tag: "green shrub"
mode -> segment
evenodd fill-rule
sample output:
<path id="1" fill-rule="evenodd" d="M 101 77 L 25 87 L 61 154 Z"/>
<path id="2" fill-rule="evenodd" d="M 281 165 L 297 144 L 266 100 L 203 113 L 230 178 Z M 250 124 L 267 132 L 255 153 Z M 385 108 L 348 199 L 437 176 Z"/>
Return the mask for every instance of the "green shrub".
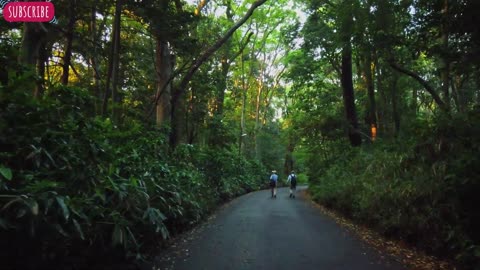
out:
<path id="1" fill-rule="evenodd" d="M 94 105 L 83 89 L 61 87 L 50 92 L 43 100 L 36 100 L 18 91 L 2 91 L 0 97 L 0 135 L 0 250 L 6 261 L 16 268 L 30 268 L 34 265 L 47 267 L 66 258 L 84 258 L 83 263 L 91 262 L 102 257 L 127 257 L 141 258 L 160 245 L 171 235 L 185 230 L 198 222 L 221 202 L 246 192 L 258 189 L 260 185 L 259 176 L 263 168 L 257 164 L 238 157 L 233 152 L 223 149 L 202 149 L 189 145 L 181 145 L 171 154 L 164 132 L 153 127 L 149 127 L 133 119 L 125 118 L 121 125 L 116 125 L 109 119 L 90 117 L 82 108 Z M 29 257 L 28 262 L 22 258 Z"/>
<path id="2" fill-rule="evenodd" d="M 479 197 L 480 191 L 480 160 L 478 156 L 480 145 L 479 133 L 480 111 L 472 111 L 467 114 L 461 114 L 450 117 L 446 120 L 442 118 L 437 120 L 438 124 L 430 126 L 430 132 L 422 131 L 416 140 L 406 140 L 395 143 L 378 141 L 373 145 L 367 145 L 359 149 L 352 149 L 333 159 L 328 166 L 324 162 L 321 175 L 310 175 L 312 198 L 325 205 L 340 210 L 348 216 L 370 226 L 387 235 L 403 239 L 429 252 L 452 258 L 465 267 L 475 267 L 480 257 L 480 236 L 478 232 L 480 216 L 476 205 L 480 205 Z"/>
<path id="3" fill-rule="evenodd" d="M 299 185 L 303 185 L 308 184 L 309 180 L 308 179 L 308 175 L 304 173 L 299 173 L 297 176 L 297 181 Z"/>

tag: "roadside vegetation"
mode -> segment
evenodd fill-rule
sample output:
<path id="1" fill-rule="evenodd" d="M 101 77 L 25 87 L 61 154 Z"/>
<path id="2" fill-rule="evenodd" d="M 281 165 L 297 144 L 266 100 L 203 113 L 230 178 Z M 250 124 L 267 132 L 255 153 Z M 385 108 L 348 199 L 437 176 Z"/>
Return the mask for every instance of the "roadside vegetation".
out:
<path id="1" fill-rule="evenodd" d="M 195 226 L 219 205 L 242 194 L 268 186 L 269 173 L 276 169 L 283 184 L 294 169 L 301 184 L 307 182 L 314 200 L 384 234 L 456 263 L 460 269 L 480 268 L 479 198 L 480 190 L 480 63 L 479 0 L 446 1 L 332 0 L 161 1 L 89 0 L 83 1 L 53 1 L 57 21 L 50 23 L 11 23 L 0 19 L 0 262 L 14 269 L 111 267 L 149 260 L 175 235 Z"/>
<path id="2" fill-rule="evenodd" d="M 0 143 L 2 147 L 0 178 L 1 203 L 0 232 L 3 265 L 12 265 L 19 269 L 36 269 L 40 266 L 46 268 L 53 262 L 87 268 L 100 259 L 99 254 L 108 257 L 113 262 L 126 252 L 127 257 L 140 259 L 163 246 L 170 235 L 174 235 L 192 227 L 200 221 L 220 204 L 244 193 L 259 189 L 265 185 L 265 168 L 259 163 L 240 157 L 230 149 L 220 148 L 203 148 L 193 145 L 181 145 L 171 151 L 162 130 L 147 126 L 134 119 L 125 119 L 121 125 L 115 125 L 109 119 L 88 117 L 88 113 L 83 110 L 92 101 L 83 90 L 60 87 L 40 101 L 18 91 L 4 92 L 0 98 L 0 106 L 5 109 L 2 113 Z"/>
<path id="3" fill-rule="evenodd" d="M 478 269 L 480 260 L 479 213 L 475 206 L 479 205 L 480 183 L 479 132 L 480 116 L 478 62 L 479 36 L 469 15 L 472 9 L 478 9 L 478 3 L 474 1 L 347 1 L 305 1 L 308 18 L 298 33 L 305 40 L 301 47 L 290 53 L 290 68 L 287 75 L 293 85 L 289 95 L 292 101 L 285 131 L 308 175 L 312 198 L 326 207 L 339 212 L 356 222 L 370 227 L 386 236 L 453 262 L 461 269 Z"/>

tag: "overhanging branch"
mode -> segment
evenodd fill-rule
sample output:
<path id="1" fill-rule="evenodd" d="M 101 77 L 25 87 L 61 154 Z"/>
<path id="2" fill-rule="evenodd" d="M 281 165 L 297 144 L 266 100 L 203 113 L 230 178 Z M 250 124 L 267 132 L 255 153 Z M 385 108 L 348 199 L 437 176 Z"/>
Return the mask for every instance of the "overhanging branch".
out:
<path id="1" fill-rule="evenodd" d="M 266 2 L 268 0 L 258 0 L 254 2 L 244 16 L 227 31 L 222 38 L 221 38 L 205 51 L 201 54 L 199 58 L 195 60 L 190 68 L 182 79 L 177 90 L 174 93 L 172 97 L 172 101 L 176 101 L 184 92 L 193 76 L 200 66 L 210 57 L 231 37 L 235 31 L 247 21 L 252 15 L 256 8 L 257 8 Z"/>
<path id="2" fill-rule="evenodd" d="M 411 77 L 421 84 L 425 89 L 432 97 L 437 104 L 442 110 L 447 111 L 448 111 L 446 104 L 442 101 L 440 97 L 432 86 L 425 80 L 415 73 L 402 67 L 396 63 L 392 60 L 389 60 L 389 65 L 395 70 L 399 72 L 407 75 Z"/>
<path id="3" fill-rule="evenodd" d="M 234 61 L 237 57 L 241 55 L 243 51 L 250 41 L 251 37 L 254 34 L 251 32 L 249 32 L 246 38 L 246 41 L 242 44 L 241 45 L 240 49 L 238 51 L 230 60 L 230 61 Z"/>

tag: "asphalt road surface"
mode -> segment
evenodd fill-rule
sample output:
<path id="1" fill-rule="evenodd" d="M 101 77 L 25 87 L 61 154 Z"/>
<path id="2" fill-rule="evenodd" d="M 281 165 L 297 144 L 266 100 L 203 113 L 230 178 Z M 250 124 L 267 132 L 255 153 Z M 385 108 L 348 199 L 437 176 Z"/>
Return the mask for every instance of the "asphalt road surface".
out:
<path id="1" fill-rule="evenodd" d="M 290 199 L 288 188 L 280 188 L 276 199 L 271 199 L 269 191 L 254 192 L 238 198 L 221 209 L 208 221 L 182 239 L 178 239 L 178 244 L 168 250 L 157 259 L 157 269 L 202 270 L 218 269 L 223 270 L 241 270 L 248 269 L 271 270 L 292 270 L 299 269 L 303 270 L 368 269 L 374 270 L 381 269 L 407 269 L 392 259 L 381 255 L 365 243 L 324 215 L 310 202 L 299 196 L 295 199 Z"/>

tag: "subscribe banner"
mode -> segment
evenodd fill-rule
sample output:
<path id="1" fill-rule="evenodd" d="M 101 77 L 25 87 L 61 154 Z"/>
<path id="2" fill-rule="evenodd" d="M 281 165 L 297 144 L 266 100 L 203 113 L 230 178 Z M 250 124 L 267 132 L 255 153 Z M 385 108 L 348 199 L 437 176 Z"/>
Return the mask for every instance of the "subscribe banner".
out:
<path id="1" fill-rule="evenodd" d="M 55 17 L 55 8 L 52 2 L 11 2 L 1 1 L 0 3 L 3 8 L 3 16 L 6 21 L 11 22 L 49 22 L 54 21 Z"/>

